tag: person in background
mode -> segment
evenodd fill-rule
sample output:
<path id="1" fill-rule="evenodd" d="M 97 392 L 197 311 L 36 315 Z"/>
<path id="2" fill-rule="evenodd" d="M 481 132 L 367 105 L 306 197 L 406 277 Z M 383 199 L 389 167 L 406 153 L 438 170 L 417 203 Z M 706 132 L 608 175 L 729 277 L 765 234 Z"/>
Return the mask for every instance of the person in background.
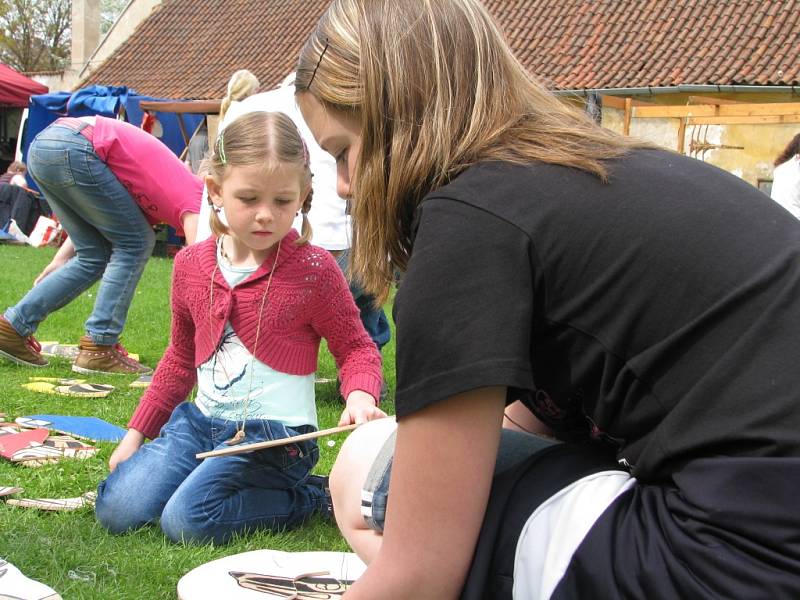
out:
<path id="1" fill-rule="evenodd" d="M 79 373 L 150 373 L 152 369 L 132 359 L 119 343 L 136 287 L 154 246 L 153 223 L 166 222 L 184 234 L 190 244 L 195 238 L 203 184 L 162 142 L 139 128 L 122 121 L 100 117 L 65 118 L 57 120 L 37 135 L 29 147 L 28 162 L 30 174 L 69 236 L 50 263 L 36 279 L 34 287 L 15 305 L 8 308 L 0 319 L 0 357 L 22 365 L 40 367 L 47 364 L 33 335 L 39 325 L 50 313 L 63 307 L 100 279 L 100 284 L 93 310 L 85 324 L 86 334 L 79 341 L 79 351 L 72 368 Z"/>
<path id="2" fill-rule="evenodd" d="M 28 188 L 27 183 L 25 178 L 25 174 L 27 170 L 25 164 L 20 161 L 13 161 L 8 167 L 5 173 L 0 176 L 0 185 L 5 184 L 10 184 Z"/>
<path id="3" fill-rule="evenodd" d="M 393 306 L 397 335 L 396 441 L 370 446 L 370 423 L 351 434 L 330 478 L 335 510 L 360 511 L 369 530 L 349 539 L 370 565 L 344 596 L 348 599 L 391 600 L 635 598 L 800 598 L 800 553 L 797 491 L 800 478 L 800 242 L 796 219 L 738 177 L 701 162 L 604 129 L 542 87 L 519 63 L 486 8 L 478 0 L 333 0 L 301 51 L 296 70 L 297 103 L 320 146 L 337 159 L 339 194 L 352 199 L 354 272 L 370 293 L 385 294 L 397 268 L 405 273 Z M 505 411 L 519 405 L 552 430 L 558 440 L 533 436 L 528 457 L 499 467 L 507 448 L 501 432 Z M 350 470 L 353 453 L 375 457 L 369 470 Z M 353 503 L 340 506 L 338 491 L 354 487 Z"/>
<path id="4" fill-rule="evenodd" d="M 798 219 L 800 219 L 800 132 L 792 138 L 786 147 L 774 161 L 773 181 L 771 191 L 771 198 L 786 209 Z"/>

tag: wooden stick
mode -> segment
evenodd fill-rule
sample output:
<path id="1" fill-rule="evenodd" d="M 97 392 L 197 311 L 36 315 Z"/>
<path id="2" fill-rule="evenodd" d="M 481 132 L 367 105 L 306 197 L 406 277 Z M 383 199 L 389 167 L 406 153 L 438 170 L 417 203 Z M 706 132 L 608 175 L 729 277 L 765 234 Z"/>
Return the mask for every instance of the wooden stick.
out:
<path id="1" fill-rule="evenodd" d="M 235 455 L 269 448 L 293 443 L 353 430 L 361 424 L 352 424 L 343 426 L 326 429 L 280 439 L 233 446 L 196 454 L 196 458 L 200 460 L 211 457 Z"/>

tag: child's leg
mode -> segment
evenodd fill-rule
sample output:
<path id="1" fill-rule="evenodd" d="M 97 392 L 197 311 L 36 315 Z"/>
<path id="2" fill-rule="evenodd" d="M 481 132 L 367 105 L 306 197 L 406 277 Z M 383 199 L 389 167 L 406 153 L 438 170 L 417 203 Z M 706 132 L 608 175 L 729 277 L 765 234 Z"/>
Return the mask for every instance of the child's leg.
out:
<path id="1" fill-rule="evenodd" d="M 162 513 L 161 526 L 167 536 L 174 541 L 226 543 L 233 534 L 257 529 L 280 530 L 300 524 L 316 511 L 328 509 L 323 489 L 306 483 L 306 477 L 318 460 L 318 448 L 312 440 L 239 455 L 208 458 L 197 467 L 169 500 Z M 283 438 L 297 433 L 276 422 L 264 420 L 247 421 L 245 443 Z M 228 426 L 218 430 L 214 441 L 217 447 L 226 447 L 223 442 L 235 434 L 236 424 L 228 421 Z"/>
<path id="2" fill-rule="evenodd" d="M 331 474 L 330 485 L 337 523 L 347 541 L 360 558 L 368 563 L 374 558 L 380 547 L 388 500 L 389 485 L 394 449 L 394 434 L 396 430 L 394 419 L 379 419 L 366 424 L 351 434 L 341 449 Z M 532 455 L 554 444 L 554 440 L 503 428 L 494 474 L 501 473 L 520 463 Z"/>
<path id="3" fill-rule="evenodd" d="M 396 430 L 396 423 L 393 417 L 368 422 L 350 434 L 342 446 L 330 475 L 330 485 L 337 525 L 353 550 L 368 564 L 378 552 L 383 535 L 368 525 L 362 512 L 362 490 L 366 489 L 367 478 L 380 452 L 387 440 Z M 371 504 L 374 497 L 370 496 L 370 511 L 374 508 Z"/>
<path id="4" fill-rule="evenodd" d="M 209 429 L 202 429 L 207 420 L 192 403 L 183 403 L 176 408 L 169 422 L 164 426 L 159 437 L 143 446 L 127 460 L 119 464 L 106 480 L 99 484 L 95 510 L 97 521 L 112 533 L 120 533 L 141 527 L 160 518 L 165 505 L 178 487 L 199 464 L 194 454 L 210 449 Z"/>
<path id="5" fill-rule="evenodd" d="M 85 176 L 92 182 L 82 185 L 82 193 L 72 204 L 73 209 L 79 212 L 87 222 L 99 232 L 110 247 L 110 253 L 100 281 L 93 310 L 86 322 L 86 331 L 96 345 L 115 345 L 124 327 L 136 287 L 154 247 L 155 237 L 153 230 L 135 200 L 110 169 L 94 152 L 87 152 L 84 161 Z M 76 244 L 80 257 L 81 251 Z"/>
<path id="6" fill-rule="evenodd" d="M 84 194 L 85 175 L 72 169 L 75 155 L 84 155 L 91 143 L 79 133 L 62 126 L 50 126 L 31 143 L 28 160 L 31 177 L 36 181 L 49 204 L 68 233 L 78 253 L 62 267 L 53 272 L 30 290 L 17 304 L 6 311 L 5 317 L 18 333 L 23 336 L 31 335 L 48 314 L 63 307 L 87 289 L 102 276 L 111 252 L 111 245 L 94 226 L 89 223 L 78 206 Z"/>

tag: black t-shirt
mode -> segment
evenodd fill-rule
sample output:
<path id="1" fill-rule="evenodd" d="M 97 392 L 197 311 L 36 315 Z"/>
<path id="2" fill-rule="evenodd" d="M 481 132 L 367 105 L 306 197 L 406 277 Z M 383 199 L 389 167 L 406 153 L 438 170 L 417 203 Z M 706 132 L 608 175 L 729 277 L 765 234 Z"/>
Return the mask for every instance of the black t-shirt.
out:
<path id="1" fill-rule="evenodd" d="M 664 478 L 687 460 L 703 456 L 800 456 L 800 223 L 769 198 L 736 177 L 692 159 L 661 151 L 636 151 L 612 164 L 609 184 L 578 170 L 543 164 L 522 166 L 494 163 L 471 167 L 449 184 L 429 194 L 419 208 L 413 254 L 396 299 L 398 391 L 396 400 L 398 417 L 457 393 L 482 386 L 501 385 L 511 387 L 510 398 L 524 396 L 536 414 L 566 439 L 595 438 L 615 444 L 640 481 Z"/>
<path id="2" fill-rule="evenodd" d="M 800 222 L 772 200 L 736 177 L 704 163 L 665 151 L 638 150 L 610 163 L 610 182 L 574 169 L 538 163 L 522 166 L 499 163 L 478 164 L 426 197 L 418 209 L 413 253 L 394 305 L 397 328 L 397 418 L 455 394 L 484 386 L 508 386 L 509 401 L 520 398 L 565 441 L 588 440 L 611 447 L 641 483 L 603 516 L 580 548 L 561 585 L 565 597 L 608 590 L 610 597 L 635 596 L 649 585 L 644 570 L 665 583 L 663 598 L 675 593 L 709 598 L 735 589 L 731 571 L 752 582 L 769 570 L 782 573 L 778 590 L 800 589 L 799 501 L 793 501 L 800 479 Z M 694 561 L 704 576 L 697 579 L 686 565 Z"/>

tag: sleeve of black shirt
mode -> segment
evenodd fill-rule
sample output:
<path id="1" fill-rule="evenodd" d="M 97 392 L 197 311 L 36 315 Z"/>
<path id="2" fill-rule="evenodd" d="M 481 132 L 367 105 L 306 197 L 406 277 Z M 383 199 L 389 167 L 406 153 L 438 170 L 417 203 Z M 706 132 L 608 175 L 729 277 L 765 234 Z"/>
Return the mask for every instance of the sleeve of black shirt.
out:
<path id="1" fill-rule="evenodd" d="M 396 411 L 399 418 L 452 395 L 487 386 L 506 386 L 512 389 L 534 389 L 530 363 L 533 295 L 530 239 L 517 227 L 483 210 L 457 200 L 433 198 L 423 203 L 409 268 L 402 281 L 395 301 L 394 314 L 397 327 L 397 378 Z"/>

